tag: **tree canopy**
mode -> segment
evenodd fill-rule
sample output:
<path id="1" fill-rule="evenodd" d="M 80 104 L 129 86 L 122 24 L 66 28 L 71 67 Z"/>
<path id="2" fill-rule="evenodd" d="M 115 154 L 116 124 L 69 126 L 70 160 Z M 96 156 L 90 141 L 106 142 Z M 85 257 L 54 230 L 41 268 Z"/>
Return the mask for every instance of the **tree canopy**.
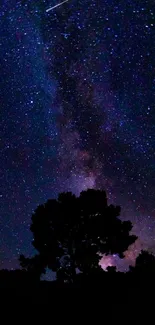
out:
<path id="1" fill-rule="evenodd" d="M 119 219 L 121 208 L 118 206 L 108 205 L 107 200 L 106 191 L 90 189 L 89 190 L 81 192 L 79 198 L 70 192 L 59 194 L 58 199 L 52 199 L 37 207 L 32 217 L 32 223 L 30 228 L 33 234 L 33 240 L 32 244 L 39 253 L 38 258 L 27 259 L 22 256 L 21 265 L 31 268 L 33 264 L 37 269 L 39 266 L 40 274 L 47 267 L 57 273 L 57 278 L 63 280 L 73 279 L 77 269 L 86 274 L 90 272 L 90 270 L 99 268 L 100 254 L 117 254 L 122 258 L 125 256 L 123 254 L 128 248 L 138 238 L 130 233 L 133 224 L 129 221 L 123 221 Z"/>
<path id="2" fill-rule="evenodd" d="M 149 251 L 142 250 L 140 254 L 137 256 L 135 264 L 135 267 L 131 266 L 130 267 L 130 271 L 136 273 L 147 273 L 152 274 L 150 273 L 155 273 L 155 256 L 151 253 L 147 252 Z"/>

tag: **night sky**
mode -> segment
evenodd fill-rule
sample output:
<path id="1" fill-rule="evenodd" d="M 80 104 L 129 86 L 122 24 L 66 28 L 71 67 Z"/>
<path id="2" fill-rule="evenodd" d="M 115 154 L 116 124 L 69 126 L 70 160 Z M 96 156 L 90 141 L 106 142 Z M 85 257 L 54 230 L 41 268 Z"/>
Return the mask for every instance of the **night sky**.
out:
<path id="1" fill-rule="evenodd" d="M 17 259 L 21 253 L 31 256 L 34 252 L 31 243 L 31 233 L 29 229 L 33 209 L 50 198 L 56 197 L 59 192 L 70 190 L 78 195 L 80 191 L 89 188 L 101 188 L 106 190 L 110 202 L 122 206 L 121 217 L 125 220 L 129 219 L 134 223 L 133 232 L 138 235 L 139 239 L 126 255 L 126 263 L 132 262 L 140 249 L 145 248 L 155 253 L 155 57 L 155 19 L 154 0 L 71 0 L 46 13 L 47 9 L 57 4 L 59 0 L 33 1 L 2 0 L 0 7 L 0 117 L 0 174 L 1 180 L 0 201 L 0 268 L 15 268 L 19 266 Z M 117 257 L 107 257 L 108 264 L 113 264 Z"/>

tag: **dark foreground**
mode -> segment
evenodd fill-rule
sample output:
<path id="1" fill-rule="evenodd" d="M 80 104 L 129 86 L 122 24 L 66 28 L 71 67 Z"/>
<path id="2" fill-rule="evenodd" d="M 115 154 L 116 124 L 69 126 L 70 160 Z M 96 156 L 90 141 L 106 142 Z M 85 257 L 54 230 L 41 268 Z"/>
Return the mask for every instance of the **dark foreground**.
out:
<path id="1" fill-rule="evenodd" d="M 145 274 L 129 274 L 120 273 L 108 274 L 107 272 L 102 275 L 95 276 L 93 275 L 85 277 L 80 275 L 76 277 L 74 283 L 70 284 L 63 284 L 57 281 L 50 282 L 44 281 L 37 281 L 31 278 L 21 276 L 21 273 L 17 274 L 6 271 L 1 271 L 0 280 L 0 287 L 2 300 L 4 305 L 10 303 L 20 304 L 24 306 L 33 305 L 46 305 L 50 304 L 54 309 L 57 306 L 65 306 L 68 308 L 72 305 L 87 305 L 90 303 L 97 307 L 101 302 L 110 305 L 119 305 L 125 304 L 132 307 L 138 302 L 143 303 L 152 302 L 154 305 L 155 301 L 154 295 L 155 289 L 155 278 L 153 274 L 149 275 Z"/>

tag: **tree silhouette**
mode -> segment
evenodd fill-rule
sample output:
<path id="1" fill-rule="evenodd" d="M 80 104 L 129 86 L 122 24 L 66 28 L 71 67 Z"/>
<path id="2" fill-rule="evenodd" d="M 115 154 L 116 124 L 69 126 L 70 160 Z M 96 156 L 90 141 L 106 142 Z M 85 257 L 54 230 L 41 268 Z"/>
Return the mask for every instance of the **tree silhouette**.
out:
<path id="1" fill-rule="evenodd" d="M 106 269 L 108 272 L 112 274 L 116 272 L 116 266 L 108 266 Z"/>
<path id="2" fill-rule="evenodd" d="M 34 257 L 30 258 L 25 258 L 24 255 L 20 255 L 19 259 L 20 265 L 23 267 L 21 268 L 31 274 L 32 278 L 37 279 L 35 280 L 40 279 L 41 274 L 45 273 L 45 269 L 46 265 L 43 260 L 41 256 L 42 255 L 35 255 Z"/>
<path id="3" fill-rule="evenodd" d="M 140 273 L 155 273 L 155 256 L 151 253 L 147 252 L 149 251 L 142 250 L 141 252 L 136 259 L 135 267 L 131 266 L 129 268 L 131 272 Z"/>
<path id="4" fill-rule="evenodd" d="M 33 246 L 39 251 L 39 264 L 36 263 L 36 259 L 26 259 L 22 256 L 21 265 L 26 265 L 26 269 L 33 269 L 33 263 L 35 264 L 35 268 L 39 267 L 40 272 L 47 267 L 57 273 L 57 278 L 63 281 L 73 280 L 76 273 L 77 268 L 82 272 L 87 274 L 93 269 L 99 269 L 100 254 L 118 254 L 122 258 L 124 257 L 123 252 L 125 252 L 132 243 L 134 243 L 137 237 L 128 233 L 132 230 L 132 225 L 130 221 L 122 221 L 118 218 L 120 214 L 120 207 L 107 204 L 107 199 L 105 191 L 89 189 L 89 190 L 81 192 L 78 198 L 70 192 L 59 194 L 58 199 L 52 199 L 37 208 L 32 216 L 32 223 L 30 228 L 33 234 Z"/>

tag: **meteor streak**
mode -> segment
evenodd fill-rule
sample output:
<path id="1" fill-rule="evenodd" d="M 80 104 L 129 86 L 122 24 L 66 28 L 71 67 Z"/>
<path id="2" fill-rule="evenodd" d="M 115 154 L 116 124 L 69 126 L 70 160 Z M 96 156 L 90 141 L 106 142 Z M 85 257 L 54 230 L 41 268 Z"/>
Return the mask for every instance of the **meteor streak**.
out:
<path id="1" fill-rule="evenodd" d="M 68 2 L 68 0 L 66 0 L 54 6 L 49 8 L 49 9 L 46 10 L 46 12 L 48 12 L 61 5 L 66 2 Z"/>

